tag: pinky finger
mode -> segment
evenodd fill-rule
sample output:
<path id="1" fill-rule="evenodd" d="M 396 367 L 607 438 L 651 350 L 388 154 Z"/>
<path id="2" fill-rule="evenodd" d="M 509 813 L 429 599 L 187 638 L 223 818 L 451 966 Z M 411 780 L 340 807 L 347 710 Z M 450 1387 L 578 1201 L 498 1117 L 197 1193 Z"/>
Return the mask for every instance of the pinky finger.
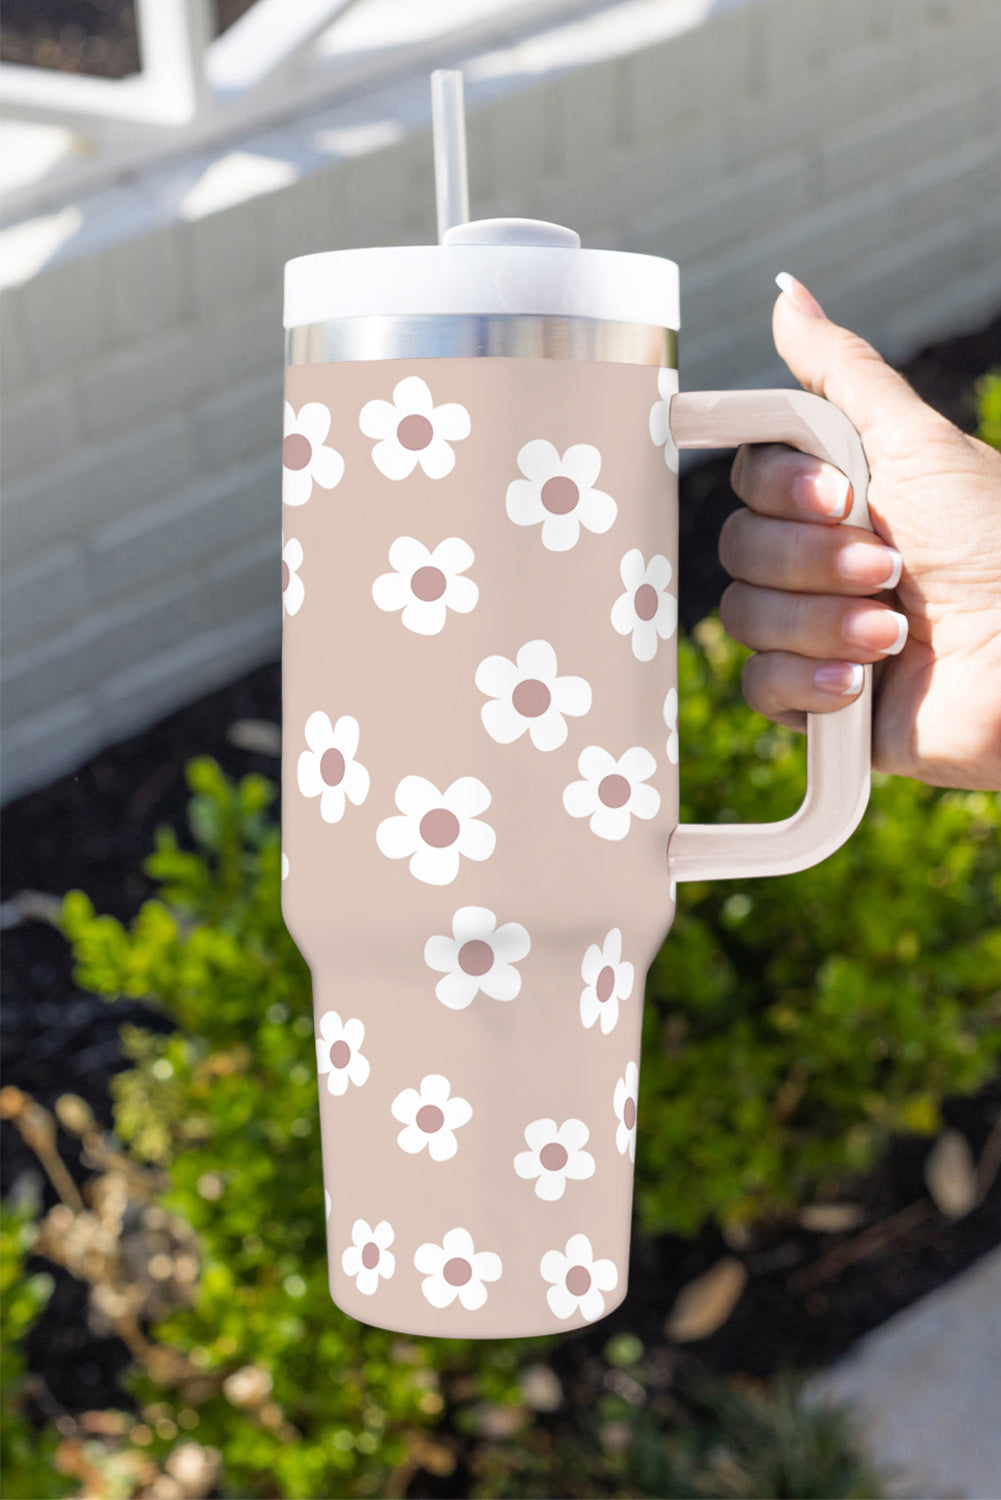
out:
<path id="1" fill-rule="evenodd" d="M 806 713 L 826 713 L 835 711 L 856 699 L 863 689 L 864 673 L 862 665 L 841 661 L 820 661 L 785 652 L 774 651 L 754 654 L 745 661 L 742 673 L 742 685 L 745 698 L 751 708 L 778 723 L 801 732 L 806 731 Z"/>

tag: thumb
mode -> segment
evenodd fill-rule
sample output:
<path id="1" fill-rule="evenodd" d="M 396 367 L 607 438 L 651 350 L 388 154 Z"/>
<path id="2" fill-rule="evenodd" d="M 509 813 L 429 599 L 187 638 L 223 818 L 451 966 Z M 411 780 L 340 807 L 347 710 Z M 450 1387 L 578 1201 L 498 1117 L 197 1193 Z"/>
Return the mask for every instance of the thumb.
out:
<path id="1" fill-rule="evenodd" d="M 875 349 L 858 335 L 830 321 L 807 289 L 786 272 L 776 278 L 782 291 L 773 310 L 773 336 L 778 353 L 804 388 L 835 403 L 856 427 L 870 460 L 877 458 L 890 440 L 899 443 L 902 427 L 905 432 L 919 422 L 925 434 L 931 412 L 903 377 L 889 367 Z"/>

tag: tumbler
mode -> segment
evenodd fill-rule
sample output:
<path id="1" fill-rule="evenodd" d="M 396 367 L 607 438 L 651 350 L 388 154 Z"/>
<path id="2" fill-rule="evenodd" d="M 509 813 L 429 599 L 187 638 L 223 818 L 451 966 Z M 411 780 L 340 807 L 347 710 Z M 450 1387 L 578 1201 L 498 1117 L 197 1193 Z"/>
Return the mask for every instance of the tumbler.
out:
<path id="1" fill-rule="evenodd" d="M 678 271 L 654 256 L 583 249 L 573 230 L 530 220 L 487 220 L 453 227 L 440 244 L 306 255 L 286 266 L 287 365 L 283 453 L 283 917 L 312 974 L 331 1297 L 343 1311 L 370 1324 L 421 1335 L 492 1338 L 547 1334 L 593 1323 L 621 1302 L 627 1287 L 644 978 L 671 925 L 677 881 L 794 872 L 827 857 L 856 827 L 869 796 L 871 668 L 857 702 L 808 722 L 808 791 L 797 814 L 773 825 L 678 825 L 677 450 L 785 442 L 840 467 L 852 482 L 851 526 L 867 526 L 866 467 L 857 432 L 835 407 L 803 391 L 677 392 Z"/>

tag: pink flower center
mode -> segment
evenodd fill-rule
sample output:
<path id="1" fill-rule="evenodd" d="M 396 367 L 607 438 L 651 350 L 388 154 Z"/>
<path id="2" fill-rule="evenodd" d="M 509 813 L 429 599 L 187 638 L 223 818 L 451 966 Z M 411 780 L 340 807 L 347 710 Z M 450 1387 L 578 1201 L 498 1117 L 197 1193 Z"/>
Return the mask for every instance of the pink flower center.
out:
<path id="1" fill-rule="evenodd" d="M 543 507 L 549 512 L 556 515 L 568 514 L 578 505 L 580 490 L 574 481 L 565 476 L 554 476 L 545 482 L 541 490 L 540 496 Z"/>
<path id="2" fill-rule="evenodd" d="M 282 462 L 284 467 L 292 471 L 298 471 L 304 469 L 310 462 L 312 455 L 312 446 L 308 439 L 300 433 L 292 433 L 284 438 L 282 450 Z"/>
<path id="3" fill-rule="evenodd" d="M 650 583 L 643 583 L 637 589 L 634 596 L 634 605 L 635 613 L 641 621 L 647 622 L 653 619 L 657 614 L 659 603 L 657 590 Z"/>
<path id="4" fill-rule="evenodd" d="M 616 809 L 625 805 L 630 798 L 631 790 L 628 780 L 620 774 L 614 773 L 606 776 L 602 779 L 598 787 L 598 796 L 600 801 L 609 808 Z"/>
<path id="5" fill-rule="evenodd" d="M 351 1050 L 349 1046 L 342 1038 L 331 1044 L 329 1056 L 333 1068 L 342 1069 L 349 1063 L 351 1056 Z"/>
<path id="6" fill-rule="evenodd" d="M 283 594 L 288 588 L 291 576 L 289 568 L 284 559 L 282 559 L 282 590 Z"/>
<path id="7" fill-rule="evenodd" d="M 512 704 L 516 711 L 523 716 L 533 718 L 545 713 L 551 702 L 551 694 L 549 689 L 542 681 L 535 679 L 525 679 L 517 684 L 512 695 Z"/>
<path id="8" fill-rule="evenodd" d="M 636 1103 L 631 1096 L 626 1099 L 623 1109 L 623 1122 L 628 1130 L 632 1130 L 636 1122 Z"/>
<path id="9" fill-rule="evenodd" d="M 453 1257 L 445 1265 L 442 1273 L 445 1281 L 452 1286 L 461 1286 L 465 1284 L 471 1279 L 472 1273 L 471 1266 L 466 1259 L 459 1257 Z"/>
<path id="10" fill-rule="evenodd" d="M 342 780 L 345 772 L 345 761 L 343 755 L 337 748 L 330 747 L 323 754 L 320 760 L 320 775 L 325 784 L 331 787 L 337 787 Z"/>
<path id="11" fill-rule="evenodd" d="M 369 1241 L 364 1246 L 361 1253 L 361 1257 L 362 1265 L 367 1269 L 373 1269 L 378 1265 L 380 1258 L 380 1248 L 377 1243 L 373 1241 Z"/>
<path id="12" fill-rule="evenodd" d="M 417 569 L 411 577 L 411 590 L 416 598 L 424 602 L 432 602 L 440 598 L 445 591 L 447 584 L 445 574 L 439 569 L 433 566 L 427 565 Z"/>
<path id="13" fill-rule="evenodd" d="M 437 1106 L 428 1104 L 421 1107 L 415 1117 L 415 1122 L 420 1130 L 428 1134 L 434 1134 L 441 1128 L 444 1122 L 444 1112 Z"/>
<path id="14" fill-rule="evenodd" d="M 491 945 L 482 940 L 469 940 L 462 945 L 458 954 L 458 964 L 463 972 L 473 977 L 482 975 L 490 969 L 494 961 L 494 953 Z"/>
<path id="15" fill-rule="evenodd" d="M 565 1280 L 566 1287 L 570 1294 L 576 1297 L 581 1297 L 588 1291 L 591 1285 L 591 1275 L 587 1268 L 581 1265 L 575 1265 L 568 1270 Z"/>
<path id="16" fill-rule="evenodd" d="M 555 1171 L 562 1169 L 568 1160 L 568 1152 L 559 1142 L 550 1142 L 545 1145 L 540 1153 L 540 1163 L 546 1170 Z"/>
<path id="17" fill-rule="evenodd" d="M 595 989 L 599 1002 L 604 1003 L 610 999 L 614 991 L 615 983 L 614 969 L 607 965 L 602 968 L 597 978 Z"/>
<path id="18" fill-rule="evenodd" d="M 425 449 L 433 439 L 434 431 L 432 424 L 428 418 L 419 414 L 409 414 L 402 419 L 398 425 L 396 437 L 400 445 L 410 451 L 419 451 Z"/>
<path id="19" fill-rule="evenodd" d="M 460 827 L 458 818 L 447 808 L 437 808 L 429 811 L 422 818 L 419 826 L 420 836 L 425 843 L 434 848 L 444 848 L 453 844 L 459 835 Z"/>

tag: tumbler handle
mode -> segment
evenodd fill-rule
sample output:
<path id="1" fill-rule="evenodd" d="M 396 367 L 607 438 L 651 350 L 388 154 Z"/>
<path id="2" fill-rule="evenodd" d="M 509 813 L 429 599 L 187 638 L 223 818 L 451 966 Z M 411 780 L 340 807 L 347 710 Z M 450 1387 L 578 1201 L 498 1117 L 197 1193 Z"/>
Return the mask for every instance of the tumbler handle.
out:
<path id="1" fill-rule="evenodd" d="M 807 790 L 801 806 L 791 817 L 770 823 L 722 824 L 679 824 L 668 842 L 668 860 L 671 877 L 678 882 L 785 874 L 799 871 L 822 861 L 848 839 L 863 817 L 870 791 L 872 666 L 865 665 L 863 691 L 851 704 L 828 714 L 807 714 Z M 851 482 L 852 506 L 841 523 L 872 530 L 867 503 L 868 470 L 859 434 L 841 411 L 826 400 L 801 390 L 776 390 L 680 393 L 670 400 L 670 426 L 677 448 L 719 448 L 749 443 L 782 442 L 840 468 Z"/>

